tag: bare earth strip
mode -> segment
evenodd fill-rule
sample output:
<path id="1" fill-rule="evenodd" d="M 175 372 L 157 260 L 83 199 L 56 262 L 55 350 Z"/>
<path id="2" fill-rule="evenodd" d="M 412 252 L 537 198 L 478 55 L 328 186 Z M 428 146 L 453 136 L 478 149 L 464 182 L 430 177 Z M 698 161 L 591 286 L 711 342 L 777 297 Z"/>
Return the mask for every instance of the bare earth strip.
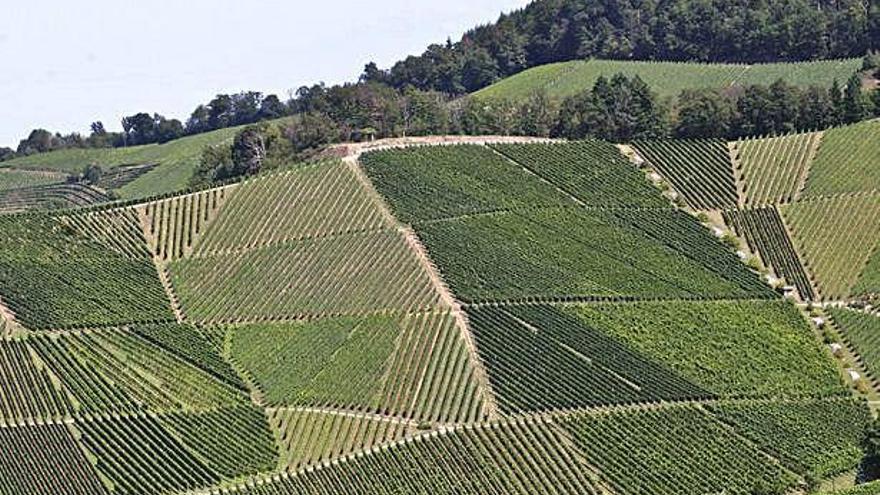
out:
<path id="1" fill-rule="evenodd" d="M 390 209 L 357 162 L 359 156 L 368 150 L 384 149 L 429 144 L 484 144 L 496 142 L 512 143 L 547 142 L 547 139 L 513 137 L 509 138 L 495 137 L 456 137 L 450 138 L 407 138 L 388 140 L 362 145 L 352 145 L 343 149 L 349 154 L 344 159 L 350 166 L 390 223 L 403 234 L 407 243 L 416 255 L 444 304 L 452 309 L 452 314 L 461 333 L 475 368 L 475 375 L 485 393 L 485 412 L 489 418 L 498 418 L 498 409 L 487 372 L 480 358 L 464 312 L 459 301 L 456 300 L 431 260 L 425 248 L 413 230 L 400 223 L 393 215 Z"/>
<path id="2" fill-rule="evenodd" d="M 153 251 L 153 263 L 156 269 L 158 276 L 167 296 L 173 312 L 178 323 L 182 323 L 185 319 L 179 300 L 169 279 L 166 266 Z M 145 210 L 137 207 L 136 211 L 141 224 L 141 228 L 144 235 L 149 245 L 153 246 L 154 242 L 148 228 L 149 222 Z"/>

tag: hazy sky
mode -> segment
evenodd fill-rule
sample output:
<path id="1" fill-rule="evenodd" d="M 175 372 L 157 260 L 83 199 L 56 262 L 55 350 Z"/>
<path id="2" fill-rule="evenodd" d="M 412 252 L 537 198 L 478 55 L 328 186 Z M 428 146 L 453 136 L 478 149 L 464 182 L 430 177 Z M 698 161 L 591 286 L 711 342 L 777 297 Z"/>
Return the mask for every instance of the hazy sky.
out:
<path id="1" fill-rule="evenodd" d="M 464 31 L 476 25 L 496 20 L 501 12 L 525 6 L 529 0 L 377 0 L 369 1 L 225 0 L 90 0 L 84 3 L 67 0 L 7 0 L 0 11 L 0 144 L 13 147 L 35 126 L 63 132 L 86 132 L 91 121 L 102 120 L 109 129 L 118 130 L 121 116 L 141 111 L 155 112 L 184 120 L 196 105 L 207 101 L 217 93 L 254 90 L 285 95 L 289 89 L 323 80 L 329 84 L 356 79 L 365 63 L 373 59 L 383 68 L 409 54 L 420 54 L 429 43 L 459 38 Z"/>

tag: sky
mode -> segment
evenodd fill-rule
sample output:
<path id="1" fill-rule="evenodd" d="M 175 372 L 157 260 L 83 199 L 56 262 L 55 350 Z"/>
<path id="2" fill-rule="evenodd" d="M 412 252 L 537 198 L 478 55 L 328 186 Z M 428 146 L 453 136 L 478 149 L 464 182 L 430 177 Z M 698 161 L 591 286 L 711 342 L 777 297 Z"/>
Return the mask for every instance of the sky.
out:
<path id="1" fill-rule="evenodd" d="M 383 69 L 410 54 L 420 54 L 431 43 L 458 39 L 465 31 L 477 25 L 495 21 L 501 13 L 526 6 L 529 0 L 379 0 L 367 1 L 235 0 L 90 0 L 84 3 L 67 0 L 7 0 L 0 12 L 0 145 L 13 147 L 35 127 L 66 133 L 76 131 L 87 134 L 90 122 L 101 120 L 109 130 L 119 130 L 121 116 L 146 111 L 184 120 L 198 104 L 208 102 L 215 94 L 254 90 L 286 97 L 288 90 L 322 81 L 332 84 L 356 80 L 366 63 L 373 60 Z"/>

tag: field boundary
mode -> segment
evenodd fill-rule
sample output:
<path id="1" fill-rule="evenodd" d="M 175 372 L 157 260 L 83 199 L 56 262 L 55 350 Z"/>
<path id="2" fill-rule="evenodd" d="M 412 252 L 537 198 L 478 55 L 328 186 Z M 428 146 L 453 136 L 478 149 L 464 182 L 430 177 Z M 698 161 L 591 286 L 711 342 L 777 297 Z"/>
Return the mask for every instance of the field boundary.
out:
<path id="1" fill-rule="evenodd" d="M 427 250 L 413 229 L 399 222 L 393 214 L 390 208 L 364 172 L 358 160 L 360 153 L 356 153 L 344 159 L 353 170 L 364 187 L 388 221 L 402 234 L 407 245 L 416 256 L 420 264 L 430 280 L 441 301 L 449 307 L 468 351 L 469 358 L 474 367 L 475 375 L 480 387 L 484 392 L 484 411 L 490 417 L 498 416 L 498 408 L 486 368 L 481 359 L 475 343 L 465 314 L 461 304 L 455 297 L 431 259 Z"/>

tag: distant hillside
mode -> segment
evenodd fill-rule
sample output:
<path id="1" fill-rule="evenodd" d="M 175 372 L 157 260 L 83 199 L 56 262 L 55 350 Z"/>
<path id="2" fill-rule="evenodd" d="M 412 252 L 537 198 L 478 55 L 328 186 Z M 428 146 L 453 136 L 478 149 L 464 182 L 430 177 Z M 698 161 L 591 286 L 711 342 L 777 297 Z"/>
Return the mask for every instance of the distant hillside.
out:
<path id="1" fill-rule="evenodd" d="M 844 83 L 861 68 L 862 59 L 849 59 L 796 63 L 779 63 L 748 65 L 740 64 L 721 64 L 593 60 L 558 63 L 539 66 L 505 79 L 474 93 L 475 97 L 488 100 L 493 99 L 523 100 L 539 91 L 544 91 L 550 98 L 560 100 L 592 88 L 599 77 L 609 78 L 621 72 L 629 77 L 640 76 L 660 97 L 677 97 L 682 90 L 706 88 L 716 89 L 757 84 L 768 85 L 779 79 L 800 87 L 817 86 L 825 88 L 830 87 L 834 80 Z"/>
<path id="2" fill-rule="evenodd" d="M 13 170 L 28 170 L 51 171 L 74 175 L 81 173 L 89 165 L 99 165 L 106 171 L 129 165 L 157 164 L 155 168 L 120 187 L 111 187 L 119 197 L 126 199 L 141 198 L 180 190 L 185 188 L 200 162 L 202 151 L 206 146 L 216 145 L 231 141 L 240 128 L 234 127 L 183 138 L 164 144 L 152 144 L 125 148 L 65 149 L 48 153 L 42 153 L 16 159 L 2 163 L 2 168 Z M 14 181 L 13 175 L 0 175 L 0 184 L 7 178 Z"/>

